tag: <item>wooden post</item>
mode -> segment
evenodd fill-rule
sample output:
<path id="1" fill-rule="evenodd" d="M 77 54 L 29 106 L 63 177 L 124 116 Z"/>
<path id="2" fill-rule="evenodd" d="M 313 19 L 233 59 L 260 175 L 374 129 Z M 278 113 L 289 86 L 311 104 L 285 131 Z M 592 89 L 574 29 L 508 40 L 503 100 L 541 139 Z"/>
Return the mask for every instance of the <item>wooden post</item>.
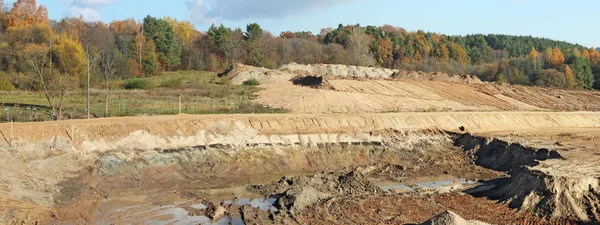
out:
<path id="1" fill-rule="evenodd" d="M 9 140 L 10 140 L 9 146 L 13 147 L 12 146 L 13 138 L 13 122 L 11 119 L 10 124 L 10 136 Z"/>
<path id="2" fill-rule="evenodd" d="M 178 99 L 179 103 L 179 113 L 181 116 L 182 112 L 181 97 L 181 96 L 180 94 Z"/>

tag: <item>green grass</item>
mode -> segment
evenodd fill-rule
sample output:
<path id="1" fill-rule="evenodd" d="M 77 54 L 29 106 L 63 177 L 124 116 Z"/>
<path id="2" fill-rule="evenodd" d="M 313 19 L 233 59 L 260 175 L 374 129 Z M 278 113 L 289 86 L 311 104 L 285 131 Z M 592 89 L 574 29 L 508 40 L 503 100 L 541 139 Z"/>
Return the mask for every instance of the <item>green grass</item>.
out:
<path id="1" fill-rule="evenodd" d="M 189 114 L 234 113 L 283 113 L 287 111 L 280 109 L 274 109 L 251 103 L 251 102 L 259 88 L 255 87 L 239 85 L 231 85 L 230 82 L 225 82 L 213 72 L 182 71 L 180 72 L 167 72 L 160 76 L 140 79 L 156 84 L 162 84 L 177 80 L 177 87 L 159 87 L 149 90 L 126 90 L 120 87 L 111 91 L 109 102 L 109 116 L 158 115 L 179 113 L 179 100 L 181 95 L 181 112 Z M 7 114 L 5 108 L 10 109 L 10 120 L 20 121 L 41 120 L 51 119 L 47 101 L 42 93 L 17 91 L 1 93 L 0 106 L 0 122 L 6 121 Z M 67 94 L 63 104 L 64 118 L 84 118 L 86 105 L 85 89 Z M 90 96 L 91 108 L 91 113 L 100 117 L 104 116 L 105 102 L 104 89 L 92 89 Z M 30 105 L 34 105 L 37 110 L 31 111 Z M 58 97 L 54 104 L 58 105 Z"/>

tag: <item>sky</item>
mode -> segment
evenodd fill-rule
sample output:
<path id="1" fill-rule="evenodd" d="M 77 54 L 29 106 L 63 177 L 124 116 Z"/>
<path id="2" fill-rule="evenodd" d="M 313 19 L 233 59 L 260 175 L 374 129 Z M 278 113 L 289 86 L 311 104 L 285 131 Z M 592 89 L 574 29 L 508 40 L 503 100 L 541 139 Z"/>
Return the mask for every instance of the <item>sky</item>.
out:
<path id="1" fill-rule="evenodd" d="M 600 31 L 592 21 L 600 21 L 600 0 L 576 0 L 572 1 L 556 0 L 38 0 L 38 4 L 44 5 L 48 8 L 51 19 L 59 19 L 66 16 L 80 16 L 89 21 L 101 20 L 107 22 L 129 18 L 140 20 L 146 16 L 163 17 L 167 16 L 192 22 L 199 31 L 206 31 L 211 24 L 222 24 L 226 26 L 243 28 L 250 23 L 257 22 L 265 29 L 276 35 L 283 31 L 311 31 L 318 34 L 321 28 L 336 27 L 340 24 L 381 25 L 387 24 L 403 28 L 409 31 L 421 30 L 452 35 L 461 35 L 479 33 L 509 34 L 516 35 L 531 35 L 576 43 L 589 47 L 600 47 Z M 16 0 L 6 0 L 7 4 Z"/>

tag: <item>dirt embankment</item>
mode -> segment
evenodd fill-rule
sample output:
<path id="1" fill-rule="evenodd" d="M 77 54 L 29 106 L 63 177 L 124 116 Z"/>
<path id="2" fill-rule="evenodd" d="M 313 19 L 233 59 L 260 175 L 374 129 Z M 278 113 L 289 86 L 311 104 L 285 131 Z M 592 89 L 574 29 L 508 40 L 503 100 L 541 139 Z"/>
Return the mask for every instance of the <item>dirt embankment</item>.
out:
<path id="1" fill-rule="evenodd" d="M 292 63 L 284 65 L 277 69 L 271 69 L 255 67 L 241 64 L 237 64 L 232 66 L 222 74 L 219 74 L 220 77 L 225 76 L 231 79 L 234 84 L 241 84 L 245 81 L 252 78 L 256 79 L 262 84 L 285 83 L 295 78 L 299 79 L 308 77 L 317 78 L 321 78 L 321 82 L 338 79 L 407 79 L 416 80 L 439 81 L 459 83 L 482 84 L 481 80 L 474 76 L 466 75 L 445 74 L 440 72 L 432 73 L 428 73 L 417 71 L 402 71 L 383 68 L 366 67 L 331 64 L 324 64 L 304 65 Z M 308 85 L 303 86 L 312 86 L 315 88 L 320 86 Z M 301 85 L 304 83 L 300 83 L 296 85 Z"/>
<path id="2" fill-rule="evenodd" d="M 477 84 L 484 84 L 478 77 L 470 75 L 462 75 L 441 73 L 441 72 L 430 73 L 410 71 L 398 71 L 393 73 L 391 78 L 398 79 L 406 79 L 426 81 L 439 81 L 456 83 Z"/>
<path id="3" fill-rule="evenodd" d="M 258 79 L 264 89 L 258 93 L 257 103 L 288 109 L 294 112 L 313 113 L 351 113 L 374 112 L 415 111 L 591 111 L 600 111 L 600 94 L 596 91 L 564 90 L 552 88 L 513 85 L 483 82 L 474 76 L 439 73 L 429 73 L 410 71 L 400 71 L 378 68 L 320 64 L 310 65 L 289 64 L 273 70 L 238 64 L 232 67 L 220 76 L 227 76 L 237 85 L 251 78 Z"/>
<path id="4" fill-rule="evenodd" d="M 418 183 L 418 178 L 447 176 L 472 179 L 487 179 L 498 173 L 479 167 L 474 164 L 509 172 L 514 176 L 486 192 L 502 194 L 497 197 L 520 209 L 558 218 L 571 217 L 583 221 L 595 221 L 593 214 L 569 214 L 572 210 L 590 209 L 595 192 L 581 188 L 593 182 L 584 177 L 596 166 L 587 163 L 595 160 L 593 154 L 576 159 L 570 152 L 558 152 L 505 142 L 476 138 L 464 140 L 462 146 L 469 146 L 467 153 L 452 146 L 453 142 L 442 130 L 458 131 L 461 126 L 472 132 L 514 130 L 530 128 L 547 129 L 555 127 L 581 128 L 600 127 L 600 113 L 548 113 L 488 112 L 483 113 L 416 113 L 337 115 L 228 115 L 139 117 L 35 123 L 0 124 L 0 130 L 4 138 L 0 143 L 0 204 L 5 221 L 34 221 L 41 218 L 62 222 L 88 220 L 128 222 L 132 214 L 150 209 L 149 217 L 133 218 L 143 221 L 168 211 L 168 216 L 179 210 L 178 202 L 191 203 L 200 199 L 209 199 L 216 205 L 227 198 L 221 198 L 223 193 L 239 193 L 246 189 L 235 185 L 263 184 L 288 174 L 281 184 L 290 186 L 270 193 L 283 194 L 278 209 L 293 211 L 300 222 L 309 223 L 330 218 L 339 218 L 339 223 L 356 220 L 365 223 L 391 223 L 395 222 L 420 223 L 447 210 L 452 210 L 467 219 L 495 223 L 500 220 L 495 218 L 541 221 L 540 217 L 513 212 L 506 206 L 454 193 L 434 197 L 391 195 L 375 193 L 359 174 L 344 173 L 341 178 L 334 172 L 347 168 L 362 167 L 378 177 L 408 185 Z M 227 212 L 234 217 L 257 215 L 261 218 L 269 218 L 269 213 L 233 206 Z M 522 207 L 508 200 L 516 193 L 524 195 Z M 331 171 L 311 178 L 290 178 L 295 174 L 317 173 Z M 407 203 L 405 217 L 398 218 L 398 202 Z M 493 207 L 481 215 L 473 214 L 482 205 Z M 98 210 L 115 217 L 96 218 Z M 469 207 L 459 211 L 456 202 L 462 202 Z M 378 207 L 387 217 L 377 217 Z M 351 187 L 339 186 L 343 183 L 357 184 Z M 297 203 L 296 196 L 308 196 Z M 515 167 L 532 169 L 518 171 Z M 535 178 L 536 182 L 522 181 Z M 570 198 L 577 204 L 569 205 Z M 305 184 L 296 187 L 290 183 Z"/>
<path id="5" fill-rule="evenodd" d="M 600 208 L 598 204 L 600 200 L 600 168 L 597 163 L 600 159 L 595 155 L 577 156 L 571 152 L 565 152 L 563 157 L 559 152 L 542 148 L 527 147 L 517 143 L 511 143 L 496 139 L 478 138 L 468 134 L 457 137 L 456 146 L 461 146 L 475 156 L 477 165 L 496 170 L 507 171 L 512 177 L 490 181 L 488 185 L 478 187 L 467 192 L 479 196 L 484 196 L 503 201 L 511 207 L 526 212 L 531 212 L 537 215 L 554 218 L 567 218 L 579 221 L 596 223 L 600 222 Z"/>

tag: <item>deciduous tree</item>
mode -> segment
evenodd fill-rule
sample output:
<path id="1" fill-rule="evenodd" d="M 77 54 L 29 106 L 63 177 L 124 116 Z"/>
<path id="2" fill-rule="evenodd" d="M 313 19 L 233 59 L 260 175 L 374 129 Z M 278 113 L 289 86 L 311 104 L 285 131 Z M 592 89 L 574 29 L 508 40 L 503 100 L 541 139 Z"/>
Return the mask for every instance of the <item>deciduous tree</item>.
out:
<path id="1" fill-rule="evenodd" d="M 372 66 L 376 63 L 371 53 L 370 49 L 371 37 L 367 34 L 365 32 L 362 28 L 358 27 L 353 27 L 352 31 L 348 37 L 346 49 L 348 49 L 350 64 L 358 66 Z"/>

